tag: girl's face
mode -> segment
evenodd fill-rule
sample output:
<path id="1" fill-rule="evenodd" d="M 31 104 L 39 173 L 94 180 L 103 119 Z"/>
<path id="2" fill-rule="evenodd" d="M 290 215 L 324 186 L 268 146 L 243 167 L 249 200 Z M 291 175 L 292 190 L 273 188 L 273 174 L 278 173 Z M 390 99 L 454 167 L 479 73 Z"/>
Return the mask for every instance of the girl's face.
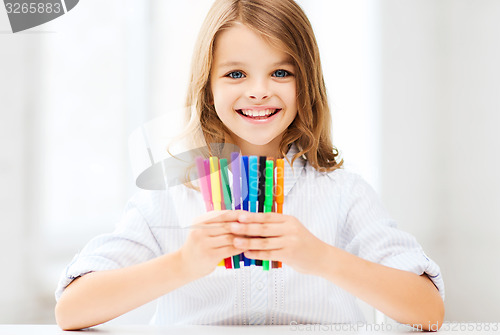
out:
<path id="1" fill-rule="evenodd" d="M 245 155 L 263 155 L 276 157 L 279 152 L 279 143 L 284 132 L 293 121 L 297 113 L 296 81 L 294 76 L 295 70 L 290 57 L 282 51 L 273 47 L 258 35 L 243 24 L 238 24 L 219 33 L 215 45 L 213 65 L 211 71 L 211 87 L 216 112 L 218 116 L 231 133 L 229 134 Z"/>

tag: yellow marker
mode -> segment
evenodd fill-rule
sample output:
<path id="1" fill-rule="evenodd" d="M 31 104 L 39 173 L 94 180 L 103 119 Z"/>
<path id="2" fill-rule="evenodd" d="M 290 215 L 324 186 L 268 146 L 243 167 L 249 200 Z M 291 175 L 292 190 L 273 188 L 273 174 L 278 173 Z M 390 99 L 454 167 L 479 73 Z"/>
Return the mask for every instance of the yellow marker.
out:
<path id="1" fill-rule="evenodd" d="M 212 201 L 214 210 L 221 210 L 221 195 L 219 167 L 219 162 L 217 157 L 209 157 L 210 167 L 210 177 L 211 185 Z M 222 259 L 217 265 L 225 267 L 225 263 Z"/>
<path id="2" fill-rule="evenodd" d="M 211 186 L 212 198 L 213 206 L 214 210 L 221 210 L 221 192 L 219 166 L 219 162 L 217 157 L 210 157 L 210 168 Z"/>

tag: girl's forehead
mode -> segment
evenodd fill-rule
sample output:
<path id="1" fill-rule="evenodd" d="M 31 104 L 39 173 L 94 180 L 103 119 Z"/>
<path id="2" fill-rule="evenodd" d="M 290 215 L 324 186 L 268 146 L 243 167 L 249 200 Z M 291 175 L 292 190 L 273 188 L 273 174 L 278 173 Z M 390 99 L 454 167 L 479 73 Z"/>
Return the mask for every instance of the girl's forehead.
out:
<path id="1" fill-rule="evenodd" d="M 220 31 L 217 35 L 214 45 L 214 61 L 217 63 L 229 63 L 240 62 L 245 59 L 249 61 L 262 61 L 260 62 L 270 61 L 282 63 L 285 62 L 291 63 L 292 57 L 283 51 L 283 47 L 279 47 L 271 44 L 268 38 L 243 24 L 239 23 Z"/>

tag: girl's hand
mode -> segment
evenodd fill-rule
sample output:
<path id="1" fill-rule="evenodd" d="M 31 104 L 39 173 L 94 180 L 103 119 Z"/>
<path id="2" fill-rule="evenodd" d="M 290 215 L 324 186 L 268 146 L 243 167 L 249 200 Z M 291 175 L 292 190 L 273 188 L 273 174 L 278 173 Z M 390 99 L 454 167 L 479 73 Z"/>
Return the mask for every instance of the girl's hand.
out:
<path id="1" fill-rule="evenodd" d="M 187 275 L 195 279 L 205 276 L 212 272 L 222 259 L 241 253 L 243 250 L 236 248 L 233 242 L 234 236 L 230 231 L 231 223 L 235 223 L 239 213 L 238 211 L 225 210 L 221 211 L 210 211 L 196 218 L 191 226 L 191 230 L 184 244 L 179 250 L 183 262 L 186 266 Z"/>
<path id="2" fill-rule="evenodd" d="M 252 259 L 280 261 L 295 269 L 299 272 L 312 274 L 316 273 L 315 265 L 317 264 L 317 260 L 321 258 L 329 245 L 320 240 L 305 228 L 299 220 L 292 216 L 275 213 L 262 213 L 240 212 L 237 218 L 237 222 L 231 223 L 230 228 L 232 233 L 236 235 L 234 239 L 234 248 L 245 249 L 245 256 Z"/>

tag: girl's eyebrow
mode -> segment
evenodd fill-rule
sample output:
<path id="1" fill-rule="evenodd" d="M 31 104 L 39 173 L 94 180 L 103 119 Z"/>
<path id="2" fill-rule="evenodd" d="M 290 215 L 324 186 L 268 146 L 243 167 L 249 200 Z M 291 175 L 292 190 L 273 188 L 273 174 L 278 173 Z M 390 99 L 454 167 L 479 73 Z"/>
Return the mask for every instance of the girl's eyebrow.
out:
<path id="1" fill-rule="evenodd" d="M 217 65 L 220 67 L 237 67 L 242 66 L 245 64 L 241 62 L 231 61 L 227 61 Z"/>
<path id="2" fill-rule="evenodd" d="M 284 60 L 273 64 L 272 66 L 275 67 L 279 67 L 284 65 L 293 66 L 294 66 L 294 63 L 290 60 Z"/>
<path id="3" fill-rule="evenodd" d="M 218 64 L 218 67 L 240 67 L 245 65 L 246 64 L 242 62 L 232 61 L 228 61 L 226 62 L 225 62 Z M 292 61 L 290 60 L 284 60 L 282 61 L 277 62 L 273 64 L 272 63 L 272 67 L 279 67 L 285 65 L 292 66 L 294 65 Z"/>

